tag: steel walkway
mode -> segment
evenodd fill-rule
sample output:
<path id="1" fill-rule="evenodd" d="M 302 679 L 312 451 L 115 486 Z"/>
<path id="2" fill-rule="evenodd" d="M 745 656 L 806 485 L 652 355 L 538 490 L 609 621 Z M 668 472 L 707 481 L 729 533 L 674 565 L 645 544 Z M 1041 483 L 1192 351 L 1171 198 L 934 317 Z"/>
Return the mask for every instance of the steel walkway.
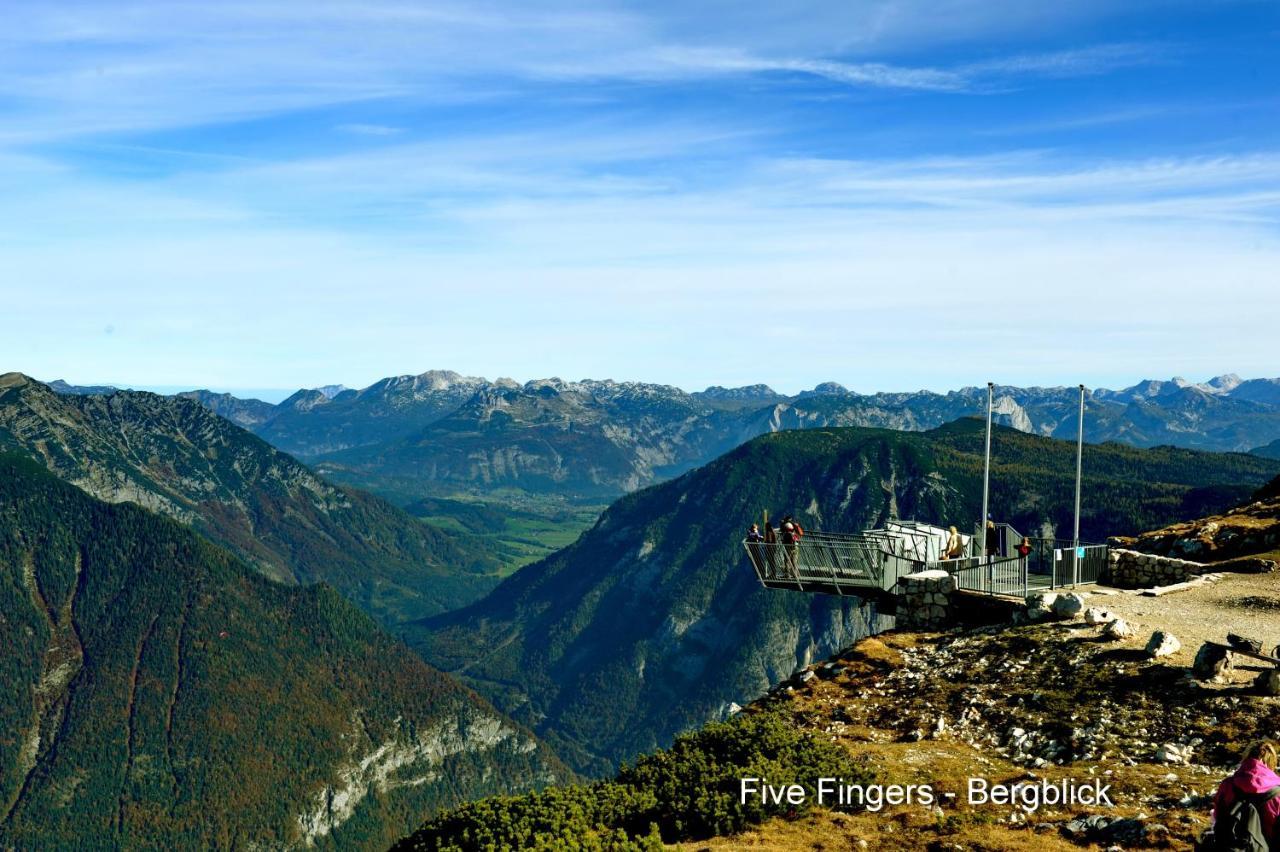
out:
<path id="1" fill-rule="evenodd" d="M 1029 592 L 1091 584 L 1097 581 L 1107 565 L 1107 545 L 1074 545 L 1068 541 L 1023 537 L 1008 527 L 1001 540 L 1009 551 L 1025 539 L 1031 547 L 1031 553 L 990 557 L 975 555 L 949 560 L 939 558 L 947 532 L 940 528 L 912 522 L 892 522 L 883 529 L 851 534 L 808 532 L 794 545 L 775 542 L 742 542 L 760 582 L 767 588 L 859 597 L 883 596 L 893 592 L 901 576 L 934 568 L 953 575 L 960 590 L 1000 596 L 1025 597 Z M 977 548 L 975 538 L 964 537 L 966 548 L 972 554 Z"/>

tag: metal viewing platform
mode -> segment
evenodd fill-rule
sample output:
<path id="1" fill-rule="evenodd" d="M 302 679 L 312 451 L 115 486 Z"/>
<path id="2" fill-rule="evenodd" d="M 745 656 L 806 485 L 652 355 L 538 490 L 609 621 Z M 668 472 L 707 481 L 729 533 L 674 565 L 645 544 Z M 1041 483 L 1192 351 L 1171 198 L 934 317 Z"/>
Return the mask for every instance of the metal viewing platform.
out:
<path id="1" fill-rule="evenodd" d="M 854 534 L 807 531 L 797 543 L 742 541 L 758 578 L 764 587 L 865 598 L 894 592 L 900 577 L 926 570 L 943 570 L 955 577 L 957 589 L 992 595 L 1024 597 L 1034 591 L 1072 587 L 1096 583 L 1107 565 L 1107 546 L 1024 536 L 1008 525 L 1000 525 L 1001 553 L 993 556 L 982 555 L 975 536 L 960 536 L 967 555 L 953 559 L 942 558 L 949 531 L 939 527 L 911 521 L 889 522 L 885 527 Z M 1031 550 L 1024 556 L 1016 551 L 1024 540 Z"/>
<path id="2" fill-rule="evenodd" d="M 779 541 L 780 531 L 773 530 L 764 514 L 765 540 L 743 542 L 759 581 L 767 588 L 863 597 L 892 595 L 901 577 L 927 570 L 942 570 L 954 577 L 959 590 L 999 596 L 1023 597 L 1034 591 L 1072 587 L 1098 582 L 1108 564 L 1108 546 L 1080 542 L 1085 386 L 1080 384 L 1077 440 L 1073 539 L 1025 537 L 1007 524 L 994 524 L 996 544 L 986 553 L 986 537 L 990 523 L 989 505 L 994 384 L 987 382 L 986 435 L 981 514 L 973 536 L 960 535 L 962 556 L 946 559 L 950 530 L 915 521 L 891 521 L 882 528 L 851 534 L 804 532 L 797 540 Z"/>

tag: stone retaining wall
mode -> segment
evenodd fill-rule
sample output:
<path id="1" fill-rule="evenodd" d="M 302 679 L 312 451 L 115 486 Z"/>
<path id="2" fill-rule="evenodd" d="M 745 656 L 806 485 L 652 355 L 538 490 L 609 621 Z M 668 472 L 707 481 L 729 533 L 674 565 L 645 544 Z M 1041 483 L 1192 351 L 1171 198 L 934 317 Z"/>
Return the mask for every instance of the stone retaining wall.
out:
<path id="1" fill-rule="evenodd" d="M 1110 548 L 1107 583 L 1118 588 L 1150 588 L 1183 582 L 1202 573 L 1205 568 L 1203 564 L 1187 560 L 1115 548 Z"/>
<path id="2" fill-rule="evenodd" d="M 898 579 L 896 627 L 902 630 L 935 630 L 947 625 L 952 614 L 952 596 L 956 589 L 955 579 L 945 571 L 934 569 L 906 575 Z"/>

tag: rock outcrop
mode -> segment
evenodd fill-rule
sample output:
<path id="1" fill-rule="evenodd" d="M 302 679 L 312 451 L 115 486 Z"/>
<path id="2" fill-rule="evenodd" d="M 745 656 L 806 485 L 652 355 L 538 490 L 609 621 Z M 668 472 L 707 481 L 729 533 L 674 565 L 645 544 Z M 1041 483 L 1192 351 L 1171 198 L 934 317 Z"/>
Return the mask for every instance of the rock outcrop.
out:
<path id="1" fill-rule="evenodd" d="M 1153 658 L 1169 656 L 1178 652 L 1181 648 L 1181 643 L 1174 635 L 1165 631 L 1156 631 L 1152 635 L 1145 648 L 1147 655 Z"/>
<path id="2" fill-rule="evenodd" d="M 1170 525 L 1138 536 L 1116 541 L 1123 546 L 1146 553 L 1205 562 L 1215 562 L 1267 554 L 1280 548 L 1280 476 L 1254 493 L 1252 500 L 1228 511 Z M 1265 571 L 1274 570 L 1275 560 L 1265 559 L 1248 566 L 1236 566 L 1236 570 Z"/>

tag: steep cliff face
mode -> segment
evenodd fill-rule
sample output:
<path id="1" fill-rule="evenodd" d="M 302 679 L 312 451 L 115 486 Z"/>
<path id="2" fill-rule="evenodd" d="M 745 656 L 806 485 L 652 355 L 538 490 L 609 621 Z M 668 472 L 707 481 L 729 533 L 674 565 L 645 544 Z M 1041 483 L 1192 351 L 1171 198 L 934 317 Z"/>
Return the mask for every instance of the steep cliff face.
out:
<path id="1" fill-rule="evenodd" d="M 189 524 L 231 549 L 271 578 L 301 582 L 328 581 L 387 623 L 432 613 L 475 599 L 495 583 L 499 561 L 480 543 L 446 534 L 412 518 L 378 498 L 330 484 L 298 462 L 192 400 L 123 391 L 105 395 L 62 395 L 19 374 L 0 375 L 0 447 L 17 448 L 39 459 L 50 471 L 94 496 L 110 502 L 133 502 Z"/>
<path id="2" fill-rule="evenodd" d="M 617 500 L 575 545 L 520 571 L 472 607 L 424 622 L 407 636 L 431 661 L 459 675 L 544 736 L 579 769 L 595 774 L 638 753 L 667 744 L 676 733 L 722 713 L 732 703 L 743 704 L 792 671 L 886 624 L 854 600 L 761 589 L 739 544 L 747 526 L 764 509 L 795 514 L 808 529 L 856 531 L 898 516 L 969 527 L 980 514 L 983 432 L 980 423 L 964 421 L 926 434 L 860 428 L 785 432 L 758 438 L 697 471 Z M 1275 464 L 1247 456 L 1216 456 L 1169 449 L 1144 451 L 1108 444 L 1087 450 L 1084 537 L 1097 539 L 1109 531 L 1142 529 L 1177 517 L 1188 495 L 1223 482 L 1225 500 L 1267 480 Z M 1025 532 L 1070 528 L 1075 445 L 1001 429 L 995 436 L 992 511 Z"/>
<path id="3" fill-rule="evenodd" d="M 494 766 L 484 771 L 514 772 L 516 776 L 503 779 L 484 778 L 486 782 L 513 790 L 544 786 L 566 777 L 555 762 L 538 753 L 541 747 L 535 739 L 499 715 L 478 707 L 458 707 L 455 712 L 424 727 L 399 718 L 381 743 L 372 741 L 365 720 L 358 711 L 343 739 L 350 745 L 347 757 L 334 768 L 331 779 L 313 795 L 312 806 L 297 815 L 298 841 L 308 847 L 340 834 L 344 826 L 374 799 L 399 797 L 404 791 L 438 788 L 456 782 L 452 774 L 466 758 L 494 761 Z"/>
<path id="4" fill-rule="evenodd" d="M 295 587 L 273 583 L 185 527 L 135 506 L 104 504 L 57 480 L 29 459 L 0 453 L 0 738 L 0 848 L 73 849 L 87 842 L 111 848 L 300 848 L 317 842 L 344 848 L 379 849 L 435 810 L 477 795 L 516 791 L 566 777 L 561 764 L 533 736 L 447 676 L 430 668 L 327 586 Z"/>

